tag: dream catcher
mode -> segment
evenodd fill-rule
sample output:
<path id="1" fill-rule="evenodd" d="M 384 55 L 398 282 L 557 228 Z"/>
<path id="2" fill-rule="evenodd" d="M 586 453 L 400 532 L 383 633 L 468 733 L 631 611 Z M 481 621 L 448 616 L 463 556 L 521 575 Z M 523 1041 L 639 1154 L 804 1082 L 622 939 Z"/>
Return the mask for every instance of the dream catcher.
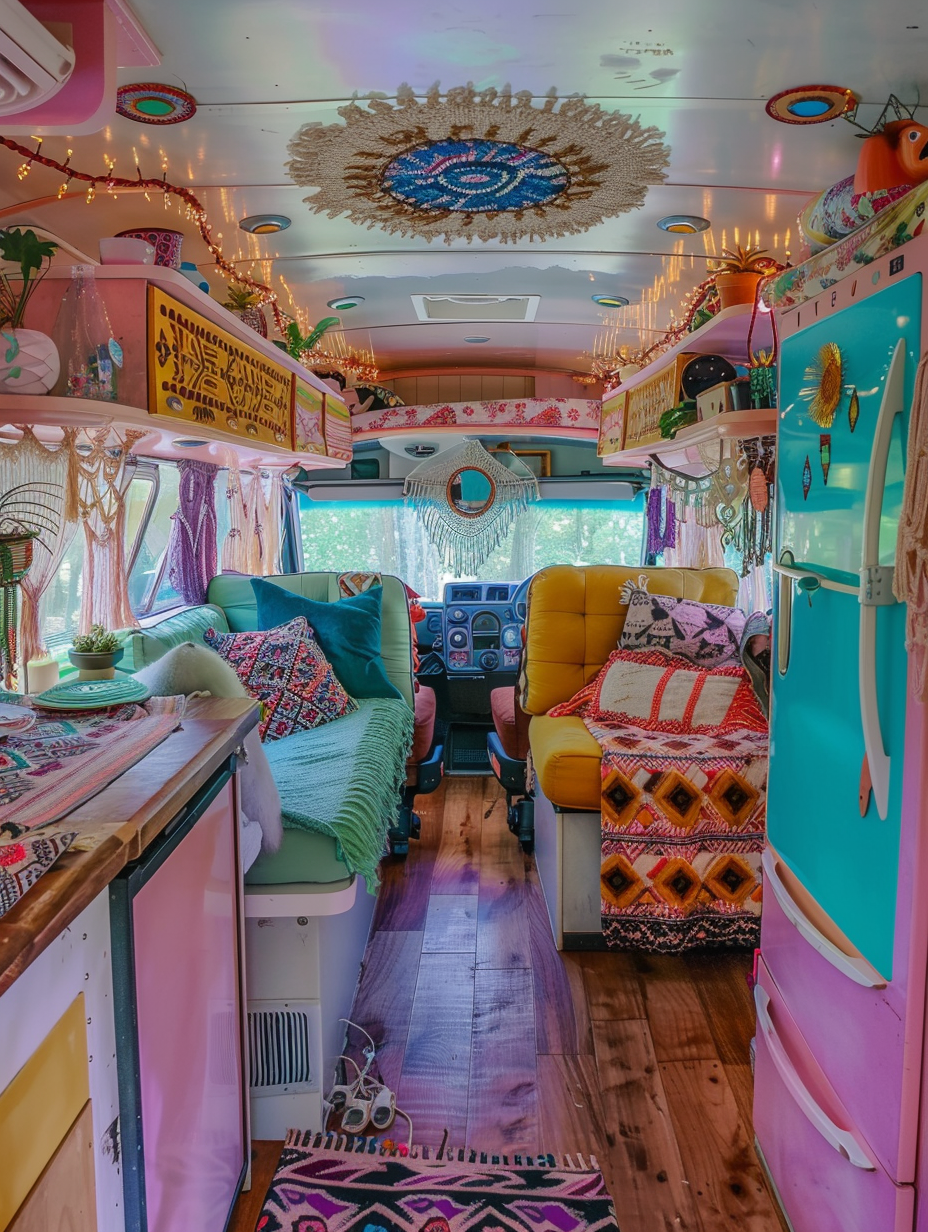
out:
<path id="1" fill-rule="evenodd" d="M 404 493 L 446 566 L 461 576 L 474 575 L 491 552 L 506 536 L 516 515 L 526 510 L 529 501 L 538 499 L 538 484 L 531 471 L 512 453 L 489 454 L 477 440 L 466 440 L 463 445 L 423 462 L 405 478 Z"/>
<path id="2" fill-rule="evenodd" d="M 35 544 L 48 550 L 42 539 L 44 533 L 53 538 L 58 535 L 61 514 L 62 492 L 60 485 L 41 482 L 18 485 L 0 496 L 0 635 L 0 671 L 5 689 L 13 689 L 17 648 L 18 606 L 18 586 L 32 564 Z"/>

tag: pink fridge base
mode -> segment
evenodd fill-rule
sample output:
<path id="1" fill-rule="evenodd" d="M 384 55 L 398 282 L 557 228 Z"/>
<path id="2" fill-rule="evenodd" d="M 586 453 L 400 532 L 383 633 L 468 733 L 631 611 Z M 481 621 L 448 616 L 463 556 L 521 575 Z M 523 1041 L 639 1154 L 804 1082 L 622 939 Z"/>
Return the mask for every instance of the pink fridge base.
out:
<path id="1" fill-rule="evenodd" d="M 232 781 L 225 785 L 187 835 L 134 898 L 133 909 L 146 1202 L 148 1232 L 190 1232 L 191 1228 L 223 1230 L 236 1192 L 245 1160 L 241 1054 L 238 928 L 236 909 L 238 886 Z"/>
<path id="2" fill-rule="evenodd" d="M 794 1232 L 912 1232 L 915 1208 L 915 1190 L 913 1185 L 896 1185 L 872 1155 L 802 1037 L 762 959 L 758 966 L 754 1123 L 762 1157 Z"/>

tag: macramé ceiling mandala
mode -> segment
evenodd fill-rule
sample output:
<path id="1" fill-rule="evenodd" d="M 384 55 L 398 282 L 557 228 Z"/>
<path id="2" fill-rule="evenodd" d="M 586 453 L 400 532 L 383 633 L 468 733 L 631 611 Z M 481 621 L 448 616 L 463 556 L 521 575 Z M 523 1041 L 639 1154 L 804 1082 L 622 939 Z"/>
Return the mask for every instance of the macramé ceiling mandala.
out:
<path id="1" fill-rule="evenodd" d="M 488 89 L 477 93 L 471 84 L 441 93 L 436 84 L 424 97 L 416 97 L 408 85 L 400 86 L 395 103 L 371 98 L 364 107 L 352 103 L 338 110 L 345 124 L 303 127 L 290 142 L 288 170 L 296 184 L 320 190 L 304 200 L 313 211 L 333 218 L 345 213 L 352 222 L 407 236 L 514 241 L 527 238 L 541 240 L 580 232 L 643 204 L 648 186 L 663 181 L 670 156 L 661 132 L 621 113 L 611 113 L 578 97 L 560 100 L 551 91 L 540 108 L 533 105 L 531 92 Z"/>

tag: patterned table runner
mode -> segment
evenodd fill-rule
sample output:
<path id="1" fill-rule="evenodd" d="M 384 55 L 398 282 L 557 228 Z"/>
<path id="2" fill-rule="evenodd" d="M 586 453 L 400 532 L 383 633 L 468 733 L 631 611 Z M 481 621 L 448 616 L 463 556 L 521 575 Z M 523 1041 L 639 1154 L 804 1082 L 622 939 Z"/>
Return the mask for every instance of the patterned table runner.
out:
<path id="1" fill-rule="evenodd" d="M 146 755 L 180 725 L 186 701 L 184 696 L 151 699 L 143 704 L 129 704 L 92 712 L 45 711 L 27 696 L 21 702 L 37 712 L 38 722 L 26 732 L 0 741 L 0 837 L 13 838 L 63 817 L 100 791 Z"/>

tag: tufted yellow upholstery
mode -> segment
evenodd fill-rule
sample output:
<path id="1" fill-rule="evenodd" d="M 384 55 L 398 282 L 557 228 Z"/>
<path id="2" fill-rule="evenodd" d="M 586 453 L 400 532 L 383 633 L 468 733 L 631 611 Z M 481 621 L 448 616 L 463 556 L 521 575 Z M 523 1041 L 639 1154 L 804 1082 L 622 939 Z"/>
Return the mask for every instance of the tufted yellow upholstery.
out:
<path id="1" fill-rule="evenodd" d="M 734 571 L 722 567 L 702 570 L 604 566 L 553 566 L 535 575 L 530 586 L 522 680 L 522 706 L 532 717 L 529 732 L 533 765 L 544 795 L 559 807 L 588 811 L 600 811 L 600 748 L 579 717 L 549 718 L 548 709 L 569 699 L 594 678 L 617 645 L 628 609 L 618 601 L 624 582 L 647 576 L 649 592 L 733 607 L 737 599 L 738 579 Z"/>
<path id="2" fill-rule="evenodd" d="M 650 593 L 730 606 L 736 603 L 738 582 L 735 572 L 724 567 L 701 570 L 606 566 L 552 566 L 534 575 L 529 591 L 522 687 L 522 707 L 531 715 L 545 714 L 555 704 L 568 700 L 595 676 L 618 643 L 628 609 L 618 601 L 624 582 L 646 576 Z"/>
<path id="3" fill-rule="evenodd" d="M 573 716 L 557 718 L 539 714 L 531 719 L 529 728 L 532 762 L 543 793 L 550 800 L 563 808 L 585 811 L 599 811 L 601 791 L 601 748 L 580 718 Z"/>

